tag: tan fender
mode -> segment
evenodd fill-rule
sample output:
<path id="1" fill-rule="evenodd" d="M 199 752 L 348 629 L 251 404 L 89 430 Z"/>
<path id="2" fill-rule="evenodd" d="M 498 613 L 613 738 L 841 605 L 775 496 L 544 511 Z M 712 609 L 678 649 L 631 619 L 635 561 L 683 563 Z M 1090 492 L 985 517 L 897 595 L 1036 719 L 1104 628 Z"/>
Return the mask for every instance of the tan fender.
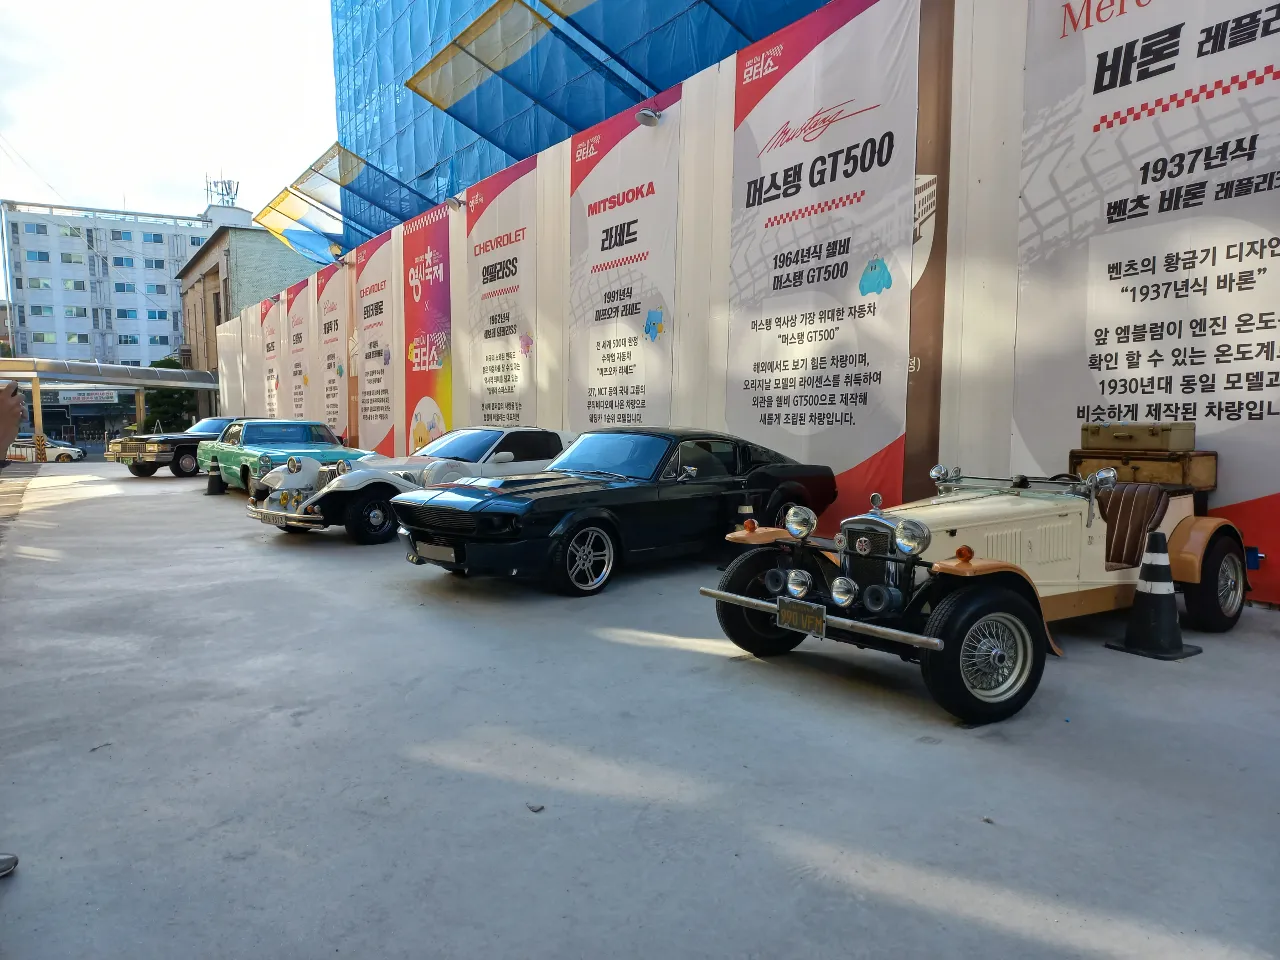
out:
<path id="1" fill-rule="evenodd" d="M 1036 598 L 1038 611 L 1041 615 L 1046 638 L 1054 655 L 1061 657 L 1063 653 L 1054 640 L 1048 626 L 1048 622 L 1045 618 L 1044 604 L 1034 583 L 1022 568 L 1009 562 L 977 558 L 968 562 L 953 558 L 933 563 L 931 570 L 934 574 L 944 574 L 962 577 L 975 577 L 1007 572 L 1015 574 L 1024 580 Z"/>
<path id="2" fill-rule="evenodd" d="M 1230 521 L 1216 517 L 1185 517 L 1168 537 L 1168 550 L 1172 575 L 1174 581 L 1186 583 L 1199 583 L 1201 579 L 1201 570 L 1204 554 L 1213 535 L 1224 525 L 1236 531 Z"/>
<path id="3" fill-rule="evenodd" d="M 726 535 L 726 540 L 733 543 L 757 545 L 767 545 L 780 540 L 794 541 L 794 537 L 784 528 L 764 527 L 762 526 L 753 531 L 743 530 L 736 530 Z"/>

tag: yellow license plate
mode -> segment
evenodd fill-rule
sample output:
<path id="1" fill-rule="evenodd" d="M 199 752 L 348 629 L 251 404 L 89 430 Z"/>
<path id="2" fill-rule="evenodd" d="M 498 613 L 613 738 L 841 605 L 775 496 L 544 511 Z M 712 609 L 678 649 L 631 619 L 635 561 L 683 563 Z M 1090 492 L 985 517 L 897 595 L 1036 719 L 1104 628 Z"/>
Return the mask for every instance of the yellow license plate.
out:
<path id="1" fill-rule="evenodd" d="M 776 621 L 778 626 L 784 628 L 821 637 L 825 636 L 825 608 L 819 605 L 796 600 L 790 598 L 780 597 L 777 602 L 778 606 Z"/>

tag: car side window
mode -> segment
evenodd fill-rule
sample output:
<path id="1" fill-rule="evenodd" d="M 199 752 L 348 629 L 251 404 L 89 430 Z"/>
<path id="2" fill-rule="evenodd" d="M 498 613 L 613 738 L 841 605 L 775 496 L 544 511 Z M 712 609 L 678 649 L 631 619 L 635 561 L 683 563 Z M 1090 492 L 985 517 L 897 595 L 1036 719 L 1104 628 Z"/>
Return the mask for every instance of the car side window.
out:
<path id="1" fill-rule="evenodd" d="M 736 469 L 736 456 L 733 443 L 725 441 L 703 440 L 682 441 L 679 448 L 679 471 L 688 466 L 696 468 L 698 479 L 732 476 Z"/>
<path id="2" fill-rule="evenodd" d="M 505 435 L 499 442 L 490 455 L 489 459 L 500 453 L 511 453 L 515 462 L 520 462 L 541 459 L 542 446 L 537 442 L 539 436 L 533 431 L 515 431 Z"/>
<path id="3" fill-rule="evenodd" d="M 236 423 L 227 429 L 222 438 L 222 442 L 228 444 L 239 444 L 243 429 L 243 424 Z"/>
<path id="4" fill-rule="evenodd" d="M 563 451 L 563 443 L 559 433 L 549 431 L 538 431 L 536 435 L 541 449 L 540 454 L 532 459 L 553 459 Z"/>

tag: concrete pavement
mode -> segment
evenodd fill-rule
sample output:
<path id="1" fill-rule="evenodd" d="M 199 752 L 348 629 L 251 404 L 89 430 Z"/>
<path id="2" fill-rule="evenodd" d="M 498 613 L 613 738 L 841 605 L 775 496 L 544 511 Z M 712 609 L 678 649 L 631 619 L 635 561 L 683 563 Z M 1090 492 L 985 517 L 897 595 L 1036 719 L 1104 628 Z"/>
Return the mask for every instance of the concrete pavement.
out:
<path id="1" fill-rule="evenodd" d="M 1171 665 L 1104 650 L 1124 620 L 1098 617 L 1055 631 L 1068 656 L 1049 663 L 1041 689 L 1023 714 L 999 726 L 963 730 L 931 702 L 911 664 L 812 639 L 782 662 L 757 662 L 725 641 L 697 587 L 720 576 L 704 562 L 622 574 L 602 597 L 573 601 L 498 580 L 462 579 L 404 563 L 398 546 L 356 547 L 339 531 L 290 537 L 245 519 L 243 496 L 203 497 L 203 481 L 131 478 L 121 466 L 102 463 L 44 466 L 0 545 L 0 848 L 19 852 L 23 865 L 0 885 L 0 958 L 183 958 L 950 957 L 1274 957 L 1280 940 L 1280 615 L 1249 609 L 1235 634 L 1193 637 L 1205 654 Z"/>

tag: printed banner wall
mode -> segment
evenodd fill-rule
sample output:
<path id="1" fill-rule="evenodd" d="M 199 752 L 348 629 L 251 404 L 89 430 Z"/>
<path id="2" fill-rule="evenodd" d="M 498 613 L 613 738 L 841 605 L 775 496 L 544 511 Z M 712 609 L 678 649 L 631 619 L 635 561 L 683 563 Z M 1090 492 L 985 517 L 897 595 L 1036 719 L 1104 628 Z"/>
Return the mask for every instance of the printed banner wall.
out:
<path id="1" fill-rule="evenodd" d="M 242 310 L 240 316 L 241 332 L 243 409 L 241 413 L 248 417 L 262 417 L 266 415 L 266 387 L 264 333 L 260 305 L 254 304 Z"/>
<path id="2" fill-rule="evenodd" d="M 1165 0 L 1119 4 L 1032 0 L 1028 26 L 1013 470 L 1046 475 L 1067 470 L 1068 451 L 1079 446 L 1081 423 L 1113 421 L 1194 421 L 1198 448 L 1219 452 L 1218 486 L 1210 507 L 1242 527 L 1246 542 L 1280 557 L 1280 444 L 1280 365 L 1275 354 L 1280 324 L 1280 175 L 1280 115 L 1274 107 L 1280 52 L 1280 8 L 1254 0 Z M 1280 562 L 1250 573 L 1255 599 L 1280 600 Z"/>
<path id="3" fill-rule="evenodd" d="M 394 306 L 391 301 L 392 251 L 392 232 L 388 231 L 357 247 L 349 256 L 355 265 L 355 318 L 358 348 L 358 372 L 359 448 L 390 456 L 394 454 L 393 372 Z"/>
<path id="4" fill-rule="evenodd" d="M 267 418 L 287 417 L 288 404 L 287 393 L 282 393 L 282 371 L 287 355 L 284 314 L 279 302 L 279 295 L 259 302 L 258 318 L 262 331 L 262 343 L 264 360 L 265 402 L 262 415 Z"/>
<path id="5" fill-rule="evenodd" d="M 726 418 L 729 430 L 807 462 L 829 464 L 837 474 L 840 491 L 833 515 L 866 510 L 868 494 L 878 490 L 889 504 L 901 501 L 911 300 L 919 0 L 837 0 L 737 55 L 728 375 Z"/>
<path id="6" fill-rule="evenodd" d="M 307 395 L 310 390 L 310 359 L 312 331 L 313 303 L 310 288 L 310 277 L 287 288 L 284 295 L 288 334 L 288 354 L 282 383 L 288 386 L 280 392 L 283 398 L 282 415 L 290 419 L 303 420 L 308 418 Z"/>
<path id="7" fill-rule="evenodd" d="M 348 294 L 347 275 L 351 271 L 340 262 L 323 267 L 312 279 L 315 289 L 316 302 L 311 335 L 314 350 L 310 369 L 320 378 L 319 389 L 314 386 L 308 392 L 308 419 L 323 419 L 337 437 L 347 436 L 348 403 L 346 371 L 350 325 L 350 302 Z"/>
<path id="8" fill-rule="evenodd" d="M 515 164 L 467 189 L 467 248 L 469 341 L 467 355 L 469 365 L 470 423 L 478 425 L 536 424 L 535 348 L 536 344 L 536 253 L 535 230 L 537 194 L 536 155 Z"/>
<path id="9" fill-rule="evenodd" d="M 449 257 L 449 207 L 442 204 L 406 222 L 403 227 L 402 250 L 402 272 L 406 353 L 405 362 L 405 395 L 409 453 L 450 429 L 452 405 L 451 351 L 450 347 L 451 315 Z"/>
<path id="10" fill-rule="evenodd" d="M 670 420 L 672 380 L 672 324 L 675 306 L 677 209 L 679 179 L 680 85 L 571 138 L 570 203 L 569 427 L 574 430 L 618 424 L 667 424 Z M 635 115 L 645 107 L 661 114 L 656 126 L 641 126 Z"/>

